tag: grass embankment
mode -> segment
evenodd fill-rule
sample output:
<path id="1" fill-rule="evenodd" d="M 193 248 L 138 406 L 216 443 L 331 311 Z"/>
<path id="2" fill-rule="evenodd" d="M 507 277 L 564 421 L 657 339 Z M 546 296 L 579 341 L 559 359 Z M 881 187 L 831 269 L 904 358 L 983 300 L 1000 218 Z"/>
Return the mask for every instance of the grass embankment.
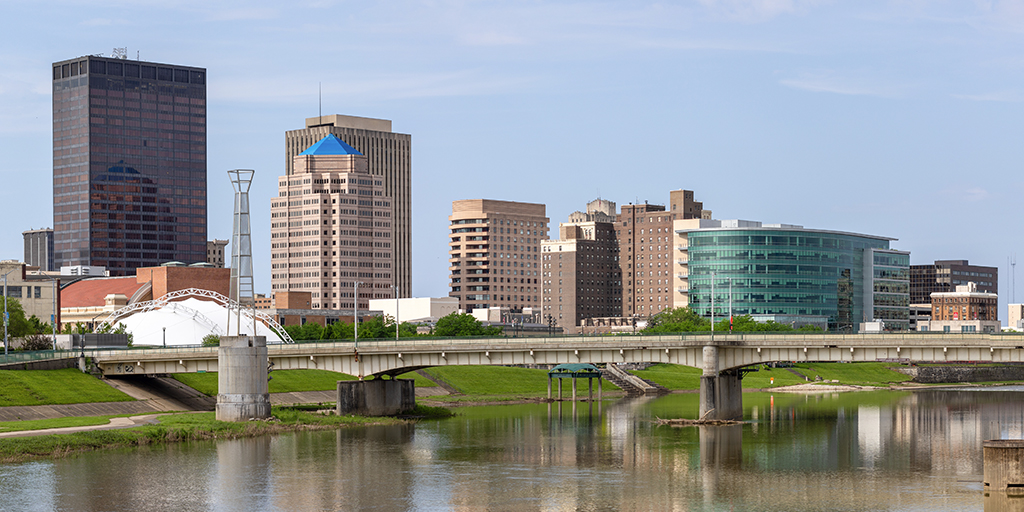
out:
<path id="1" fill-rule="evenodd" d="M 0 407 L 15 406 L 54 405 L 83 403 L 131 401 L 134 399 L 90 375 L 83 373 L 76 369 L 60 369 L 62 370 L 0 371 Z"/>
<path id="2" fill-rule="evenodd" d="M 0 439 L 0 462 L 16 462 L 46 457 L 62 457 L 90 450 L 131 447 L 173 442 L 240 438 L 304 430 L 325 430 L 348 426 L 397 424 L 407 420 L 400 418 L 323 415 L 292 407 L 272 407 L 274 419 L 270 421 L 228 422 L 217 421 L 214 413 L 173 414 L 159 417 L 159 424 L 133 427 L 124 429 L 84 431 L 76 433 Z M 418 406 L 407 415 L 419 417 L 447 417 L 453 414 L 446 409 Z"/>
<path id="3" fill-rule="evenodd" d="M 909 381 L 912 377 L 890 369 L 893 365 L 889 363 L 798 363 L 789 368 L 779 368 L 757 367 L 759 371 L 745 373 L 742 383 L 744 388 L 753 389 L 763 389 L 801 384 L 815 381 L 816 375 L 825 381 L 837 380 L 839 384 L 865 386 L 887 387 L 891 384 Z M 665 364 L 657 364 L 645 370 L 631 372 L 673 390 L 699 390 L 700 369 L 677 365 Z"/>
<path id="4" fill-rule="evenodd" d="M 328 391 L 337 389 L 337 381 L 356 380 L 356 376 L 323 370 L 280 370 L 270 372 L 269 393 L 313 391 Z M 198 391 L 209 396 L 216 396 L 218 392 L 218 373 L 182 373 L 172 375 L 173 378 Z M 413 372 L 402 374 L 399 378 L 415 380 L 416 387 L 435 387 L 435 383 Z"/>
<path id="5" fill-rule="evenodd" d="M 434 396 L 429 399 L 444 402 L 475 401 L 511 401 L 547 397 L 548 370 L 498 366 L 446 366 L 429 368 L 424 371 L 445 382 L 465 396 Z M 578 381 L 578 395 L 586 396 L 587 391 L 586 378 Z M 618 387 L 607 381 L 602 381 L 604 391 L 620 391 Z M 571 380 L 567 379 L 563 381 L 563 395 L 571 393 Z M 552 382 L 552 388 L 557 390 L 557 382 Z M 595 394 L 597 386 L 594 382 Z"/>

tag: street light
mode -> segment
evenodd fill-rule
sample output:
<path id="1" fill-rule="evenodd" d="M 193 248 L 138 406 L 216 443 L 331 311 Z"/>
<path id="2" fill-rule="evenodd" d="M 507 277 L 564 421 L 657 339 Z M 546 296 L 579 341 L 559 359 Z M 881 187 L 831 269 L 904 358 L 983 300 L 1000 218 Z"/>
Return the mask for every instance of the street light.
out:
<path id="1" fill-rule="evenodd" d="M 399 292 L 399 286 L 394 284 L 390 286 L 394 289 L 396 304 L 396 312 L 395 316 L 396 332 L 396 341 L 399 341 L 399 330 L 400 322 L 399 309 L 400 305 Z"/>
<path id="2" fill-rule="evenodd" d="M 353 325 L 354 327 L 354 349 L 357 350 L 358 348 L 358 289 L 360 282 L 357 281 L 353 283 L 354 287 L 353 319 L 354 319 Z"/>

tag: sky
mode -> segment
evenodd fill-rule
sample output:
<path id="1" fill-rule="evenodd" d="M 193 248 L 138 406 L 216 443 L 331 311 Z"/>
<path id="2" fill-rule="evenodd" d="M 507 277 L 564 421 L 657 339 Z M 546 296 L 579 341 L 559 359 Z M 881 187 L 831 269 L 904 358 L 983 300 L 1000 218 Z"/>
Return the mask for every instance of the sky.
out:
<path id="1" fill-rule="evenodd" d="M 143 60 L 208 68 L 209 238 L 231 238 L 232 193 L 227 170 L 245 167 L 256 171 L 251 197 L 256 292 L 270 292 L 270 202 L 284 168 L 284 131 L 304 127 L 304 119 L 322 113 L 391 119 L 394 131 L 413 135 L 413 295 L 447 296 L 447 220 L 453 200 L 482 198 L 545 203 L 553 236 L 570 213 L 599 197 L 619 203 L 667 203 L 669 190 L 688 189 L 719 219 L 744 219 L 893 237 L 893 248 L 911 251 L 912 265 L 954 258 L 1000 268 L 1000 315 L 1005 321 L 1007 301 L 1024 302 L 1024 285 L 1016 298 L 1010 262 L 1019 249 L 1024 275 L 1024 253 L 1012 220 L 1021 212 L 1024 111 L 1024 0 L 903 0 L 881 1 L 774 0 L 586 1 L 245 1 L 2 2 L 0 8 L 0 195 L 6 221 L 0 224 L 0 258 L 23 259 L 21 231 L 52 226 L 51 62 L 123 48 Z"/>

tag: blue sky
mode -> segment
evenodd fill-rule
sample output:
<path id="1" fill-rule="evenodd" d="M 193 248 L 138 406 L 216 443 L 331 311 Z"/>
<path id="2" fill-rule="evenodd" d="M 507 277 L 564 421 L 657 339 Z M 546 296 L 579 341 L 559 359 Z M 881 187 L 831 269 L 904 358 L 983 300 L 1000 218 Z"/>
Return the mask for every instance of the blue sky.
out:
<path id="1" fill-rule="evenodd" d="M 284 166 L 284 133 L 316 114 L 318 83 L 323 87 L 323 112 L 392 119 L 395 131 L 413 135 L 414 295 L 447 295 L 447 220 L 452 200 L 479 197 L 545 203 L 554 234 L 559 221 L 598 196 L 623 204 L 640 200 L 663 205 L 670 189 L 691 189 L 718 218 L 740 218 L 891 236 L 897 249 L 912 251 L 912 264 L 955 258 L 1000 267 L 1001 303 L 1012 297 L 1008 258 L 1018 250 L 1016 223 L 1024 181 L 1021 174 L 1024 97 L 1024 1 L 931 1 L 701 0 L 660 3 L 635 1 L 585 2 L 361 1 L 225 2 L 189 1 L 73 2 L 45 2 L 0 2 L 0 171 L 7 186 L 0 190 L 7 220 L 0 227 L 0 258 L 22 259 L 21 231 L 52 225 L 50 62 L 123 48 L 145 60 L 208 68 L 210 237 L 229 238 L 231 227 L 229 168 L 256 169 L 252 198 L 257 292 L 269 292 L 269 204 Z"/>

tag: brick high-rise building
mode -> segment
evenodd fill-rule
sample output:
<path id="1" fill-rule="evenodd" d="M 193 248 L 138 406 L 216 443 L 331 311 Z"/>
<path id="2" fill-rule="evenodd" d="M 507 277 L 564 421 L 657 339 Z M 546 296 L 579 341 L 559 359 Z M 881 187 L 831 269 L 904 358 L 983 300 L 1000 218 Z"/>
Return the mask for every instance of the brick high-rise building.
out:
<path id="1" fill-rule="evenodd" d="M 366 311 L 370 299 L 393 298 L 392 211 L 391 199 L 385 192 L 383 179 L 368 172 L 367 157 L 334 135 L 329 134 L 294 157 L 292 171 L 279 179 L 279 196 L 271 201 L 272 289 L 275 295 L 288 292 L 310 292 L 311 309 L 352 310 L 355 286 L 358 282 L 358 309 Z"/>
<path id="2" fill-rule="evenodd" d="M 350 145 L 366 157 L 367 169 L 370 174 L 382 179 L 384 196 L 389 197 L 394 211 L 390 219 L 391 231 L 390 239 L 392 259 L 391 272 L 401 297 L 411 297 L 412 275 L 412 254 L 411 139 L 411 135 L 392 132 L 392 122 L 388 120 L 339 115 L 327 115 L 305 119 L 305 128 L 287 131 L 285 135 L 286 151 L 286 175 L 292 175 L 294 167 L 293 158 L 326 136 L 333 134 Z"/>
<path id="3" fill-rule="evenodd" d="M 622 280 L 618 257 L 619 245 L 615 235 L 615 203 L 600 199 L 588 203 L 586 212 L 575 212 L 569 216 L 569 222 L 559 224 L 559 239 L 541 241 L 543 323 L 553 322 L 567 333 L 575 333 L 586 318 L 619 317 L 622 311 Z"/>
<path id="4" fill-rule="evenodd" d="M 135 269 L 175 260 L 187 263 L 206 262 L 207 220 L 206 70 L 201 68 L 95 56 L 86 56 L 55 63 L 52 67 L 53 107 L 53 178 L 54 266 L 105 266 L 113 276 L 134 274 Z"/>
<path id="5" fill-rule="evenodd" d="M 479 308 L 500 307 L 520 311 L 526 307 L 540 307 L 540 242 L 547 239 L 548 219 L 545 215 L 546 205 L 520 202 L 474 199 L 454 201 L 450 224 L 449 261 L 450 277 L 450 297 L 459 297 L 459 308 L 468 312 Z"/>
<path id="6" fill-rule="evenodd" d="M 675 306 L 673 288 L 673 220 L 711 218 L 711 210 L 703 210 L 703 203 L 693 201 L 693 192 L 686 190 L 670 191 L 670 206 L 645 204 L 623 205 L 616 221 L 616 233 L 619 244 L 619 260 L 622 278 L 622 316 L 650 316 Z"/>

